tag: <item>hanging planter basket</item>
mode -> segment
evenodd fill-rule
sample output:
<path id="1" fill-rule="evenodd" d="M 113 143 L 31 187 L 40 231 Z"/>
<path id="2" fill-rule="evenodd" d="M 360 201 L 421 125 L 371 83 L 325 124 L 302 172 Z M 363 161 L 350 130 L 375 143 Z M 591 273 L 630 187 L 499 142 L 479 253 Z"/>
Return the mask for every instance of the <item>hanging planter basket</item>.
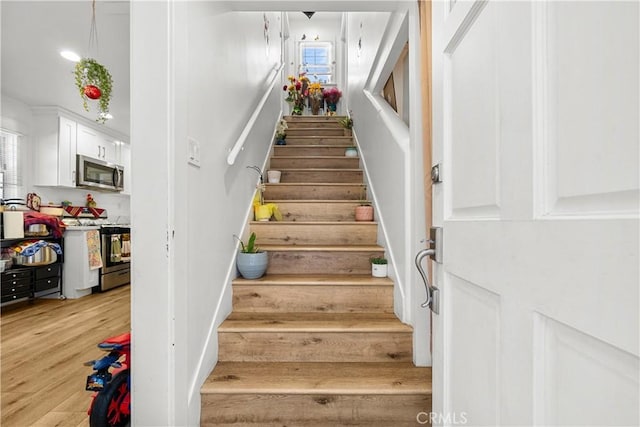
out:
<path id="1" fill-rule="evenodd" d="M 76 64 L 75 71 L 75 82 L 78 90 L 83 101 L 83 106 L 86 111 L 89 111 L 88 99 L 98 100 L 98 116 L 96 121 L 102 123 L 106 122 L 111 97 L 112 85 L 112 77 L 106 67 L 91 58 L 84 58 Z"/>

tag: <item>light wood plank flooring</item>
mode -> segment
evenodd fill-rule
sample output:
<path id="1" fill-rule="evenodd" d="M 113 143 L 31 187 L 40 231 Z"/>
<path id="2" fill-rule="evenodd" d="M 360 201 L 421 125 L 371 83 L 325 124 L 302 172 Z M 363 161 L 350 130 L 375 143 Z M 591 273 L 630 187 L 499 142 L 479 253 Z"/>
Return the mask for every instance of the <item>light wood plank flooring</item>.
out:
<path id="1" fill-rule="evenodd" d="M 89 426 L 87 411 L 92 393 L 84 390 L 86 376 L 91 373 L 90 367 L 84 366 L 84 362 L 100 357 L 104 353 L 95 347 L 101 340 L 130 330 L 130 286 L 125 286 L 100 294 L 95 294 L 75 300 L 38 299 L 33 304 L 19 303 L 1 309 L 0 322 L 0 373 L 1 399 L 0 426 L 5 427 L 48 426 Z"/>

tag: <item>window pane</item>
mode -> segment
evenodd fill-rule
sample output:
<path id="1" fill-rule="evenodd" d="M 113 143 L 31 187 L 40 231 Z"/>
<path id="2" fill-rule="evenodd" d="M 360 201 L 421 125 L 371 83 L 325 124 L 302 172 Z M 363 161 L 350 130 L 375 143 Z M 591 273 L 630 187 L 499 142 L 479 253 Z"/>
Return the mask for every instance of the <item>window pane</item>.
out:
<path id="1" fill-rule="evenodd" d="M 333 45 L 329 42 L 320 42 L 315 41 L 311 42 L 300 42 L 300 71 L 306 72 L 307 76 L 311 82 L 332 83 L 332 73 L 333 69 L 332 58 L 332 51 Z"/>
<path id="2" fill-rule="evenodd" d="M 8 132 L 0 131 L 0 169 L 3 173 L 3 178 L 2 189 L 4 194 L 0 197 L 5 198 L 15 198 L 22 197 L 22 177 L 20 163 L 20 148 L 18 135 Z"/>

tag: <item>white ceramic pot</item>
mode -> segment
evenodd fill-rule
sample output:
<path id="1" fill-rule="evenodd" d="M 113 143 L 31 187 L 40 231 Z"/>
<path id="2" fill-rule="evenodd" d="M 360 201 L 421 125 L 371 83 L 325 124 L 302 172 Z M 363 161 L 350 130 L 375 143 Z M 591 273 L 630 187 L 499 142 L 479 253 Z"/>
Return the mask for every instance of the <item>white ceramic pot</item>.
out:
<path id="1" fill-rule="evenodd" d="M 348 157 L 356 157 L 358 156 L 358 152 L 356 148 L 354 147 L 347 147 L 345 150 L 345 156 Z"/>
<path id="2" fill-rule="evenodd" d="M 268 172 L 267 170 L 268 182 L 271 183 L 279 183 L 281 178 L 281 171 L 275 170 L 269 170 Z"/>
<path id="3" fill-rule="evenodd" d="M 371 264 L 372 266 L 372 276 L 375 277 L 387 277 L 388 269 L 388 264 Z"/>

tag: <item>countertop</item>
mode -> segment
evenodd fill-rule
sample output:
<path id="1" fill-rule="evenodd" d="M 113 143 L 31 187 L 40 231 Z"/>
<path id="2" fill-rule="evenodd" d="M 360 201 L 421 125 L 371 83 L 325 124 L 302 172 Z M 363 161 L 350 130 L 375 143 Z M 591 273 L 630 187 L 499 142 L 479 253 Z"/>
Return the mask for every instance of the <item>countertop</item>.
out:
<path id="1" fill-rule="evenodd" d="M 94 225 L 89 225 L 81 226 L 83 225 L 80 225 L 76 226 L 68 226 L 66 227 L 66 231 L 80 231 L 95 230 L 100 229 L 100 226 Z"/>

